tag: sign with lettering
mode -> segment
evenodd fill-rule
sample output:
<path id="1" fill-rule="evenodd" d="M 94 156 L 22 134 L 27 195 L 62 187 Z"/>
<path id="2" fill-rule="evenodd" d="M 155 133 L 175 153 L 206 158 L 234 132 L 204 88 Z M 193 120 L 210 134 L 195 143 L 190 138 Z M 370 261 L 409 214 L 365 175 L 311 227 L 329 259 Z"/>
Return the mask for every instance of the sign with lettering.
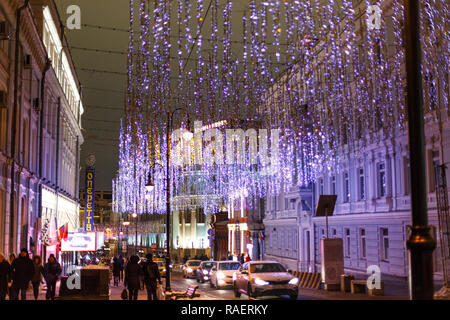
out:
<path id="1" fill-rule="evenodd" d="M 94 185 L 95 169 L 92 167 L 86 167 L 85 194 L 85 225 L 84 230 L 87 232 L 94 231 L 94 198 L 95 200 L 94 191 Z"/>

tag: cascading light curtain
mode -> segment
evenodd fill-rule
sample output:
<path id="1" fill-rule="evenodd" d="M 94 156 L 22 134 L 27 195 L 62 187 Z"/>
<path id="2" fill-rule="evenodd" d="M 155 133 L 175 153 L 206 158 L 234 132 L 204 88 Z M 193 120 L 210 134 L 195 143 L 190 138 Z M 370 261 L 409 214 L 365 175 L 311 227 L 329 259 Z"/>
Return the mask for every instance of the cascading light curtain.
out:
<path id="1" fill-rule="evenodd" d="M 193 161 L 193 140 L 186 141 L 181 155 L 172 154 L 189 160 L 182 166 L 177 166 L 172 158 L 170 167 L 172 208 L 203 207 L 205 213 L 215 212 L 233 198 L 240 196 L 263 197 L 276 194 L 293 185 L 302 186 L 314 181 L 323 170 L 339 170 L 340 157 L 362 149 L 367 145 L 395 135 L 406 128 L 403 26 L 403 1 L 379 1 L 383 11 L 380 29 L 369 30 L 367 24 L 369 0 L 311 1 L 153 0 L 130 0 L 130 35 L 128 53 L 128 82 L 127 97 L 120 134 L 119 172 L 113 182 L 114 210 L 123 213 L 164 213 L 166 204 L 165 179 L 167 150 L 166 131 L 168 111 L 183 108 L 189 112 L 191 126 L 197 120 L 206 125 L 226 120 L 226 126 L 217 128 L 225 137 L 226 129 L 255 129 L 261 137 L 261 128 L 269 131 L 268 146 L 277 141 L 270 135 L 271 129 L 279 129 L 279 160 L 275 170 L 267 170 L 267 165 L 259 158 L 255 165 L 246 151 L 242 164 L 212 163 L 206 159 L 200 165 Z M 448 108 L 449 30 L 449 5 L 447 1 L 425 0 L 421 9 L 425 113 L 431 112 L 440 107 Z M 181 111 L 174 116 L 174 129 L 187 126 L 186 116 Z M 213 156 L 226 150 L 216 150 L 204 142 L 202 153 Z M 144 188 L 150 172 L 156 189 L 148 194 Z M 246 150 L 250 149 L 251 141 L 245 141 Z M 240 157 L 235 146 L 233 156 Z M 168 144 L 173 149 L 178 140 Z M 217 141 L 216 135 L 207 138 Z"/>

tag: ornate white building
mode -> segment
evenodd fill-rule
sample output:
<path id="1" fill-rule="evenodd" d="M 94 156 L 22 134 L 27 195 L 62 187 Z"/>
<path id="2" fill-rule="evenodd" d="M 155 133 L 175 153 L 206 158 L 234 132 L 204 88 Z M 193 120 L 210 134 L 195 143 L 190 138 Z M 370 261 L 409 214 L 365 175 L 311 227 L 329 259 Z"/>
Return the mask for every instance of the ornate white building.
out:
<path id="1" fill-rule="evenodd" d="M 0 250 L 6 253 L 16 253 L 24 246 L 35 253 L 43 254 L 43 248 L 47 249 L 42 240 L 41 229 L 47 229 L 44 239 L 56 243 L 57 228 L 68 222 L 70 231 L 78 228 L 78 184 L 79 150 L 83 140 L 81 129 L 81 117 L 83 110 L 79 85 L 54 1 L 32 0 L 21 11 L 20 35 L 19 50 L 17 55 L 18 69 L 18 79 L 14 73 L 16 15 L 18 9 L 26 2 L 18 1 L 1 1 L 0 9 L 0 87 L 2 102 L 0 109 L 0 205 Z M 14 195 L 13 199 L 14 213 L 10 211 L 11 199 L 11 167 L 13 155 L 11 148 L 13 133 L 16 137 Z M 16 126 L 13 121 L 15 94 L 14 86 L 16 79 L 18 84 L 17 89 Z M 48 247 L 48 252 L 55 252 L 56 246 Z"/>

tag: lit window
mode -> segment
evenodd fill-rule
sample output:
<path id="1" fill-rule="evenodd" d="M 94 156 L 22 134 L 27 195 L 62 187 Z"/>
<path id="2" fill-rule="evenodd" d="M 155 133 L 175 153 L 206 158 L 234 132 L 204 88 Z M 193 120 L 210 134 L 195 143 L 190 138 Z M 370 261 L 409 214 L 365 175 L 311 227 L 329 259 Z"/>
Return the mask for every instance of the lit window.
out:
<path id="1" fill-rule="evenodd" d="M 351 242 L 350 235 L 350 229 L 345 229 L 345 257 L 350 257 L 350 246 Z"/>
<path id="2" fill-rule="evenodd" d="M 364 170 L 365 169 L 361 168 L 359 170 L 359 184 L 358 182 L 359 190 L 359 200 L 364 200 L 365 198 L 365 181 Z"/>
<path id="3" fill-rule="evenodd" d="M 350 194 L 349 179 L 349 175 L 347 171 L 345 174 L 344 172 L 344 201 L 345 203 L 349 202 L 350 198 Z"/>
<path id="4" fill-rule="evenodd" d="M 361 259 L 365 259 L 366 257 L 366 238 L 365 229 L 360 229 L 360 257 Z"/>
<path id="5" fill-rule="evenodd" d="M 386 173 L 385 163 L 383 162 L 378 164 L 378 194 L 380 198 L 383 197 L 385 197 L 387 192 Z"/>

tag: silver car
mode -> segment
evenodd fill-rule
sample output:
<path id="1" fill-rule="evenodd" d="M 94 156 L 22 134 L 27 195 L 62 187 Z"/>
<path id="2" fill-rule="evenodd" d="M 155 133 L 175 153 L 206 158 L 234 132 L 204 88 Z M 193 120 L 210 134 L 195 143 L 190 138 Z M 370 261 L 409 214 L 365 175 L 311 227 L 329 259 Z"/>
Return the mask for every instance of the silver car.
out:
<path id="1" fill-rule="evenodd" d="M 267 296 L 277 295 L 275 296 L 288 295 L 292 299 L 297 299 L 299 286 L 297 278 L 288 273 L 286 269 L 279 263 L 275 261 L 252 261 L 243 264 L 242 268 L 235 272 L 233 276 L 233 287 L 235 297 L 240 297 L 242 292 L 250 297 Z"/>

